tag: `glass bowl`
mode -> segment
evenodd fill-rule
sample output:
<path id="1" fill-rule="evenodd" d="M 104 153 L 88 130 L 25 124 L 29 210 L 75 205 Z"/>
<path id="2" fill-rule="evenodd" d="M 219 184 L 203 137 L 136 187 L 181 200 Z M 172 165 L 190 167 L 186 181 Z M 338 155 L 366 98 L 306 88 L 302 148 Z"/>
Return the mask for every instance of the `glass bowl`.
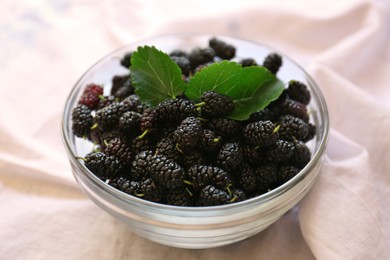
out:
<path id="1" fill-rule="evenodd" d="M 188 50 L 197 46 L 207 46 L 208 40 L 213 36 L 232 44 L 237 48 L 236 56 L 244 58 L 250 57 L 262 62 L 267 54 L 276 50 L 265 45 L 236 38 L 216 35 L 196 34 L 181 34 L 160 36 L 125 46 L 107 55 L 86 71 L 76 83 L 68 97 L 64 108 L 62 122 L 63 142 L 68 155 L 74 176 L 78 184 L 88 197 L 99 207 L 127 225 L 131 231 L 143 237 L 161 244 L 175 247 L 195 249 L 217 247 L 233 243 L 252 236 L 265 229 L 298 203 L 309 191 L 319 174 L 328 137 L 329 120 L 325 100 L 316 82 L 295 62 L 285 55 L 277 51 L 283 57 L 283 65 L 277 75 L 282 81 L 287 82 L 293 79 L 305 83 L 309 88 L 312 98 L 308 107 L 311 121 L 317 126 L 315 138 L 307 143 L 312 153 L 312 159 L 296 176 L 284 184 L 260 196 L 243 201 L 226 205 L 205 207 L 183 207 L 160 204 L 140 199 L 117 190 L 95 176 L 77 157 L 83 156 L 92 149 L 92 144 L 87 141 L 77 137 L 72 133 L 71 114 L 85 86 L 90 82 L 111 85 L 111 80 L 114 75 L 124 74 L 128 71 L 120 66 L 118 59 L 128 52 L 136 50 L 137 46 L 152 45 L 168 53 L 173 50 L 180 49 Z"/>

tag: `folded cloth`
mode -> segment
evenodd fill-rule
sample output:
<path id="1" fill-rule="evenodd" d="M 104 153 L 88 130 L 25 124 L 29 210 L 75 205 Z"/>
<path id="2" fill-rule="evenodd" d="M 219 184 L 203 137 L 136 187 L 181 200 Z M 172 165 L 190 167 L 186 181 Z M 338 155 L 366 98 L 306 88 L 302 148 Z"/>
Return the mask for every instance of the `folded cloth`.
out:
<path id="1" fill-rule="evenodd" d="M 389 175 L 390 127 L 390 91 L 388 87 L 390 80 L 390 5 L 385 1 L 288 1 L 278 2 L 250 0 L 232 1 L 179 1 L 175 0 L 157 1 L 67 1 L 57 0 L 20 3 L 9 0 L 2 0 L 0 4 L 0 90 L 0 242 L 0 259 L 257 259 L 390 259 L 390 179 Z M 142 238 L 129 231 L 127 227 L 99 209 L 79 190 L 72 175 L 62 143 L 60 129 L 62 108 L 70 90 L 82 73 L 103 55 L 127 43 L 157 35 L 179 32 L 201 32 L 229 35 L 268 44 L 285 53 L 302 65 L 318 83 L 328 104 L 331 128 L 329 143 L 320 175 L 314 187 L 301 203 L 264 231 L 246 240 L 224 247 L 200 250 L 179 249 L 160 245 Z"/>

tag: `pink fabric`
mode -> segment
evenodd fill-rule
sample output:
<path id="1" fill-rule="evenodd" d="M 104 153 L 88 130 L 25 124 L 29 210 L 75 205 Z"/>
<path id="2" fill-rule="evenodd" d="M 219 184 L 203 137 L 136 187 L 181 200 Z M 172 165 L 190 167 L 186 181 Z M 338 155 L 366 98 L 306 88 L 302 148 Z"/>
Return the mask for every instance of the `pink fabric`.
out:
<path id="1" fill-rule="evenodd" d="M 390 5 L 385 1 L 284 1 L 280 5 L 270 1 L 240 0 L 208 1 L 204 0 L 186 1 L 169 0 L 165 1 L 118 0 L 110 1 L 21 1 L 3 0 L 0 4 L 0 177 L 0 259 L 241 259 L 390 259 L 390 136 L 390 73 Z M 203 250 L 186 250 L 162 246 L 141 238 L 127 230 L 125 226 L 102 211 L 84 196 L 74 181 L 62 143 L 60 129 L 62 108 L 71 88 L 84 71 L 105 54 L 127 43 L 160 34 L 192 31 L 231 35 L 271 45 L 290 56 L 307 69 L 322 89 L 329 108 L 331 131 L 324 167 L 316 185 L 300 204 L 263 232 L 244 241 L 225 247 Z"/>

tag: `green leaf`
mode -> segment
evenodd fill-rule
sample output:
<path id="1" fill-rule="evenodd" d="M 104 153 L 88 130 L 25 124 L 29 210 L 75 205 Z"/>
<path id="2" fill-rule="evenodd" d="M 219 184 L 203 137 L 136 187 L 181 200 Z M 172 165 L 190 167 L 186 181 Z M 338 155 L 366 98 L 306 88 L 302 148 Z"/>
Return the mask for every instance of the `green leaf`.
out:
<path id="1" fill-rule="evenodd" d="M 238 120 L 244 120 L 249 118 L 250 114 L 265 108 L 271 102 L 278 98 L 285 88 L 284 83 L 281 81 L 265 68 L 256 66 L 244 67 L 239 74 L 240 82 L 240 86 L 230 90 L 226 95 L 232 97 L 235 105 L 235 109 L 229 117 Z"/>
<path id="2" fill-rule="evenodd" d="M 188 98 L 195 101 L 199 101 L 201 96 L 205 91 L 212 90 L 219 93 L 224 94 L 227 89 L 234 88 L 238 83 L 238 74 L 241 70 L 241 65 L 235 62 L 223 61 L 221 62 L 215 63 L 204 68 L 200 71 L 195 74 L 191 79 L 187 88 L 185 94 Z"/>
<path id="3" fill-rule="evenodd" d="M 206 91 L 211 90 L 229 96 L 233 101 L 235 105 L 235 109 L 229 117 L 236 120 L 243 120 L 248 119 L 251 114 L 264 108 L 272 101 L 277 99 L 285 88 L 284 83 L 263 67 L 257 66 L 252 66 L 243 68 L 235 62 L 224 61 L 213 64 L 196 73 L 190 81 L 184 94 L 190 99 L 195 101 L 199 101 L 202 94 Z"/>
<path id="4" fill-rule="evenodd" d="M 185 90 L 186 85 L 182 78 L 181 68 L 165 53 L 157 49 L 153 46 L 144 46 L 142 47 L 138 47 L 136 51 L 132 54 L 130 71 L 131 69 L 131 79 L 135 92 L 143 103 L 146 103 L 152 106 L 156 106 L 167 99 L 174 98 Z"/>

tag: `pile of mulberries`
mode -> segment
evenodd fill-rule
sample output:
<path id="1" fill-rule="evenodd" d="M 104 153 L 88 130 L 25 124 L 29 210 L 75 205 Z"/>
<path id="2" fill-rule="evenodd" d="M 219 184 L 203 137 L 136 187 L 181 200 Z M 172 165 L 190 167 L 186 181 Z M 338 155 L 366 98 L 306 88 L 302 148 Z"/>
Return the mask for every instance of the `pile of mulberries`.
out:
<path id="1" fill-rule="evenodd" d="M 234 103 L 228 96 L 212 91 L 203 92 L 199 103 L 195 103 L 182 96 L 167 100 L 152 108 L 143 104 L 135 93 L 131 83 L 129 71 L 126 75 L 114 75 L 107 95 L 103 95 L 103 85 L 88 84 L 72 114 L 72 128 L 75 136 L 89 140 L 94 144 L 94 149 L 82 158 L 86 167 L 104 182 L 123 192 L 139 198 L 155 202 L 178 206 L 210 206 L 234 203 L 261 195 L 283 184 L 295 176 L 311 160 L 311 153 L 306 143 L 315 137 L 316 127 L 310 121 L 307 109 L 311 95 L 306 85 L 298 81 L 290 81 L 282 94 L 265 108 L 252 114 L 247 120 L 239 121 L 228 118 L 234 109 Z M 235 56 L 236 51 L 235 47 L 213 37 L 206 48 L 197 47 L 188 52 L 176 50 L 169 54 L 182 70 L 183 78 L 189 79 L 198 71 L 216 61 L 236 59 L 243 66 L 262 66 L 268 69 L 271 73 L 276 74 L 282 66 L 281 55 L 271 52 L 262 63 L 250 58 L 239 58 Z M 127 53 L 118 63 L 127 68 L 131 65 L 130 58 L 132 53 Z"/>

